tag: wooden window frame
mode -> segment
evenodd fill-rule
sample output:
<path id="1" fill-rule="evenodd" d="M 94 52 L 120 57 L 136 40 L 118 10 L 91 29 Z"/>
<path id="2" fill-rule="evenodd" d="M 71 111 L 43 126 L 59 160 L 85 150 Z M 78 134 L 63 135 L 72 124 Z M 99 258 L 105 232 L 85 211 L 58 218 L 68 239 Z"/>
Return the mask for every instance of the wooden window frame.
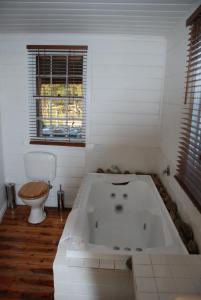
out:
<path id="1" fill-rule="evenodd" d="M 39 127 L 39 123 L 37 120 L 41 115 L 39 111 L 40 109 L 37 103 L 38 102 L 36 99 L 36 128 L 37 134 L 35 138 L 30 138 L 30 139 L 29 143 L 35 145 L 44 145 L 59 146 L 80 147 L 85 147 L 86 145 L 85 141 L 80 141 L 75 137 L 76 138 L 70 137 L 65 139 L 59 139 L 55 137 L 50 137 L 46 138 L 45 136 L 37 139 L 37 135 L 39 137 L 41 133 L 41 129 Z M 72 52 L 72 56 L 68 56 L 68 58 L 72 57 L 73 55 L 78 56 L 79 56 L 79 54 L 74 54 L 75 52 L 77 53 L 81 52 L 79 53 L 83 60 L 84 55 L 86 55 L 88 48 L 88 46 L 75 45 L 27 45 L 27 50 L 34 51 L 60 51 L 60 50 L 64 51 L 68 51 Z M 85 110 L 83 111 L 84 115 L 84 127 L 85 136 L 84 140 L 86 139 L 86 93 L 79 99 L 84 101 L 84 108 Z M 37 96 L 38 83 L 35 83 L 36 94 Z M 68 76 L 67 79 L 69 76 L 69 71 L 67 68 L 66 72 L 67 72 L 64 77 Z M 83 71 L 85 66 L 83 62 L 82 65 L 82 73 Z M 85 81 L 84 85 L 84 89 L 86 89 L 86 81 Z M 48 96 L 48 97 L 53 99 L 55 97 L 53 96 Z M 72 99 L 76 96 L 71 96 Z M 82 81 L 83 79 L 83 73 L 82 76 Z M 85 50 L 85 54 L 83 54 L 84 52 Z M 51 73 L 50 76 L 52 76 Z"/>

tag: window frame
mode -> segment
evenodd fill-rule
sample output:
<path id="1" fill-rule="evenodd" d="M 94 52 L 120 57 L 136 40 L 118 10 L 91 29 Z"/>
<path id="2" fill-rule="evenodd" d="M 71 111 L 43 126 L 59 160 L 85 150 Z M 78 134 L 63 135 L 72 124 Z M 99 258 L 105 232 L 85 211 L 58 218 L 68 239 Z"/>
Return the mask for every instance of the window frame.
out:
<path id="1" fill-rule="evenodd" d="M 76 45 L 27 45 L 27 51 L 35 51 L 35 54 L 38 51 L 42 51 L 46 52 L 51 51 L 66 51 L 66 53 L 70 51 L 73 54 L 71 55 L 66 54 L 65 56 L 67 60 L 67 65 L 69 57 L 78 56 L 82 56 L 82 69 L 80 77 L 82 80 L 83 96 L 76 96 L 82 101 L 83 105 L 82 115 L 81 120 L 81 124 L 82 132 L 84 132 L 84 136 L 82 139 L 70 137 L 65 137 L 58 138 L 55 136 L 42 137 L 37 133 L 42 130 L 39 127 L 39 121 L 36 119 L 42 115 L 37 113 L 40 109 L 39 107 L 38 109 L 37 98 L 38 85 L 37 80 L 37 60 L 35 66 L 35 79 L 34 88 L 32 85 L 32 89 L 35 89 L 35 96 L 32 95 L 32 102 L 35 97 L 35 111 L 36 109 L 35 118 L 35 123 L 37 128 L 36 130 L 37 134 L 34 138 L 29 135 L 30 140 L 29 141 L 30 144 L 41 145 L 69 146 L 72 147 L 86 147 L 86 114 L 87 94 L 86 90 L 87 86 L 87 78 L 86 80 L 87 72 L 87 58 L 88 46 Z M 76 98 L 75 94 L 71 96 L 67 95 L 68 96 L 61 96 L 61 100 L 65 98 L 68 104 L 70 102 L 70 98 Z M 67 66 L 65 76 L 69 77 L 69 69 Z M 47 96 L 53 100 L 59 97 L 50 95 L 51 96 Z M 70 119 L 66 119 L 66 122 L 71 122 L 72 116 Z M 44 97 L 38 94 L 38 99 L 43 98 Z M 67 88 L 71 83 L 66 82 Z M 38 53 L 34 55 L 36 60 L 37 55 L 40 56 Z M 51 73 L 50 75 L 51 77 L 53 72 L 51 68 Z M 86 60 L 84 65 L 84 59 Z M 53 53 L 51 59 L 54 55 Z M 71 76 L 73 77 L 73 72 Z M 71 128 L 71 124 L 69 128 Z M 75 54 L 80 53 L 81 54 Z M 72 125 L 73 128 L 73 122 Z"/>
<path id="2" fill-rule="evenodd" d="M 185 26 L 190 27 L 188 51 L 187 61 L 186 84 L 185 92 L 184 111 L 181 127 L 179 147 L 178 155 L 177 172 L 175 178 L 179 184 L 199 211 L 201 214 L 201 58 L 200 60 L 201 54 L 201 4 L 187 20 Z"/>

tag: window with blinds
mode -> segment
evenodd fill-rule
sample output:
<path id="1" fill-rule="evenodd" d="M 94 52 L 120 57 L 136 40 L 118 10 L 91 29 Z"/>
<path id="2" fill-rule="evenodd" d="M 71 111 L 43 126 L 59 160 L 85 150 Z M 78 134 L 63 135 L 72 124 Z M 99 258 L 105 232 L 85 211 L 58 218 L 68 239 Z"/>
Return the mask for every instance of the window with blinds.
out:
<path id="1" fill-rule="evenodd" d="M 87 57 L 87 46 L 51 46 L 27 45 L 28 57 L 29 90 L 30 126 L 30 142 L 41 144 L 45 143 L 49 144 L 84 145 L 85 141 L 85 134 L 86 124 L 85 120 L 86 114 L 86 79 Z"/>
<path id="2" fill-rule="evenodd" d="M 201 5 L 187 21 L 187 26 L 190 26 L 189 37 L 189 41 L 187 65 L 187 71 L 186 86 L 184 107 L 183 118 L 180 141 L 177 173 L 176 178 L 198 208 L 201 212 Z"/>

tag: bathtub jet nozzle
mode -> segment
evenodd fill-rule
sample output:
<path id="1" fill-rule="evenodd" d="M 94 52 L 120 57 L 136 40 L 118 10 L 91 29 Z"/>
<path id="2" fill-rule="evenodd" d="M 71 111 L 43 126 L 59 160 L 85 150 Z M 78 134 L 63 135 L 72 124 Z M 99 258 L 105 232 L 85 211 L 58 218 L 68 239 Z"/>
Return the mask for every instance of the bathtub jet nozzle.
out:
<path id="1" fill-rule="evenodd" d="M 115 211 L 118 212 L 122 212 L 123 210 L 123 205 L 119 204 L 118 203 L 115 207 Z"/>

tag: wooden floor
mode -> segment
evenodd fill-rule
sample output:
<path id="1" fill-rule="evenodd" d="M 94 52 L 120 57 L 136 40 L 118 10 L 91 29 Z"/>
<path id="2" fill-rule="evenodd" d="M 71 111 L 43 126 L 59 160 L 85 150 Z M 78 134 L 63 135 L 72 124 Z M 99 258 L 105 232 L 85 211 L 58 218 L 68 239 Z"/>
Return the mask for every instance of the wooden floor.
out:
<path id="1" fill-rule="evenodd" d="M 57 245 L 59 240 L 69 211 L 65 211 L 62 215 L 59 215 L 56 208 L 46 208 L 48 216 L 45 221 L 40 224 L 34 225 L 28 224 L 27 219 L 29 211 L 29 208 L 22 206 L 18 206 L 13 213 L 9 208 L 7 211 L 0 226 L 0 299 L 9 300 L 40 300 L 53 299 L 53 272 L 52 268 L 53 262 L 56 252 Z"/>

